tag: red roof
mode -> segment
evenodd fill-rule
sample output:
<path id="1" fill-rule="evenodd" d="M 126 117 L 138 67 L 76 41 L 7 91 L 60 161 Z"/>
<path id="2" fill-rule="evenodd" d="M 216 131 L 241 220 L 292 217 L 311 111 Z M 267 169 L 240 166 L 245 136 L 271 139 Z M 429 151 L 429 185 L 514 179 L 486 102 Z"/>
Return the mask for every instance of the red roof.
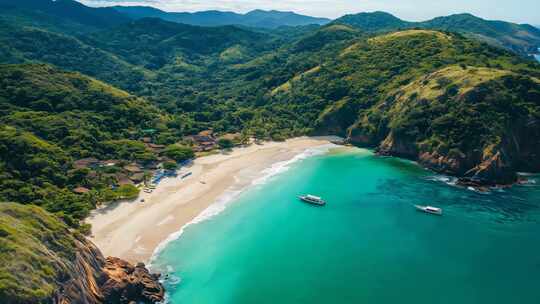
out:
<path id="1" fill-rule="evenodd" d="M 88 193 L 90 190 L 84 187 L 78 187 L 74 189 L 73 188 L 73 192 L 80 194 Z"/>

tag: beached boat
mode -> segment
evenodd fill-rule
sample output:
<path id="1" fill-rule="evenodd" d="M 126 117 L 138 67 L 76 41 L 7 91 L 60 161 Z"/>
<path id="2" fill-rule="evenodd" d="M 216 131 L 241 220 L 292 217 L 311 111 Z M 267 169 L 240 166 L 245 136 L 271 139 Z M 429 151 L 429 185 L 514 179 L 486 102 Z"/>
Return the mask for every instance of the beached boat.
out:
<path id="1" fill-rule="evenodd" d="M 315 196 L 311 195 L 306 195 L 302 196 L 299 196 L 299 199 L 305 202 L 316 205 L 320 205 L 321 206 L 326 204 L 326 202 L 320 197 Z"/>
<path id="2" fill-rule="evenodd" d="M 442 215 L 443 213 L 442 209 L 440 208 L 429 206 L 427 206 L 415 205 L 415 208 L 419 211 L 420 211 L 431 214 L 438 215 Z"/>

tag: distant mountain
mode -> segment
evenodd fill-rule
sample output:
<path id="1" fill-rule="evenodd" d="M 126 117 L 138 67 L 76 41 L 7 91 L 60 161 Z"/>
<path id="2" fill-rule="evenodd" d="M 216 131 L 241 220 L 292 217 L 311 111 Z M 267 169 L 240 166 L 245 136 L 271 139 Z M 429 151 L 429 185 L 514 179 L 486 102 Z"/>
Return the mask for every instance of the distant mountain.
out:
<path id="1" fill-rule="evenodd" d="M 205 11 L 192 13 L 180 12 L 166 12 L 152 7 L 138 6 L 116 6 L 114 9 L 134 19 L 138 19 L 150 17 L 160 18 L 164 20 L 180 23 L 203 26 L 241 25 L 245 26 L 265 28 L 277 28 L 281 26 L 297 26 L 313 24 L 317 24 L 322 25 L 330 22 L 330 19 L 313 17 L 301 15 L 291 12 L 271 11 L 255 10 L 244 14 L 240 14 L 232 12 L 212 11 Z"/>
<path id="2" fill-rule="evenodd" d="M 112 53 L 130 63 L 150 69 L 158 69 L 181 58 L 185 62 L 202 57 L 218 55 L 232 47 L 239 57 L 248 56 L 254 48 L 265 46 L 265 41 L 271 38 L 269 35 L 248 30 L 233 26 L 207 27 L 196 26 L 165 21 L 158 18 L 143 18 L 112 29 L 93 33 L 84 40 L 87 44 L 96 46 L 105 51 Z"/>
<path id="3" fill-rule="evenodd" d="M 371 13 L 363 13 L 352 15 L 346 15 L 334 21 L 334 23 L 347 24 L 368 32 L 387 32 L 402 29 L 419 28 L 441 30 L 461 33 L 471 37 L 478 38 L 493 45 L 498 45 L 524 55 L 536 50 L 540 45 L 540 30 L 528 24 L 517 24 L 508 22 L 485 20 L 470 14 L 457 14 L 443 17 L 439 17 L 423 22 L 410 22 L 402 20 L 388 13 L 382 12 L 375 12 Z"/>
<path id="4" fill-rule="evenodd" d="M 48 22 L 59 24 L 68 22 L 89 27 L 89 30 L 103 28 L 117 25 L 128 22 L 131 19 L 112 8 L 96 8 L 88 7 L 74 0 L 0 0 L 0 14 L 12 18 L 15 16 L 19 18 L 19 21 L 26 21 L 31 20 L 32 22 L 42 24 L 47 19 L 52 19 Z"/>
<path id="5" fill-rule="evenodd" d="M 378 12 L 368 13 L 364 12 L 358 14 L 350 15 L 346 15 L 342 17 L 335 20 L 334 23 L 340 23 L 350 25 L 359 29 L 370 32 L 391 31 L 396 29 L 403 28 L 411 26 L 412 22 L 404 21 L 396 17 L 391 14 L 384 12 Z"/>

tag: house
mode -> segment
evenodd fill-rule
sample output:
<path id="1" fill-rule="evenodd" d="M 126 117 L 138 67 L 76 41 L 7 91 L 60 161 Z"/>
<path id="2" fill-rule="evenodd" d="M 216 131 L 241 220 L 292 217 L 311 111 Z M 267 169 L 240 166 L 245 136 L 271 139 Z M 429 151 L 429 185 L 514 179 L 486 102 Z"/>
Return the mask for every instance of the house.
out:
<path id="1" fill-rule="evenodd" d="M 133 174 L 129 179 L 133 182 L 137 184 L 143 182 L 145 178 L 145 174 L 143 173 L 135 173 L 137 174 Z"/>
<path id="2" fill-rule="evenodd" d="M 134 163 L 127 165 L 122 168 L 132 174 L 137 173 L 143 172 L 143 169 L 137 164 Z"/>
<path id="3" fill-rule="evenodd" d="M 202 131 L 195 135 L 188 136 L 184 138 L 184 141 L 191 142 L 193 143 L 195 152 L 199 152 L 208 151 L 213 149 L 216 147 L 217 143 L 212 130 L 205 130 L 207 131 Z"/>
<path id="4" fill-rule="evenodd" d="M 74 161 L 73 165 L 75 169 L 91 168 L 96 166 L 99 164 L 99 160 L 95 158 L 91 157 L 92 158 L 85 158 Z"/>
<path id="5" fill-rule="evenodd" d="M 145 143 L 146 148 L 156 153 L 160 153 L 164 150 L 166 146 L 164 145 L 155 144 L 151 143 Z"/>
<path id="6" fill-rule="evenodd" d="M 91 191 L 87 188 L 81 186 L 79 187 L 78 187 L 74 189 L 73 190 L 74 193 L 80 194 L 84 194 L 89 192 Z"/>
<path id="7" fill-rule="evenodd" d="M 122 186 L 125 185 L 134 185 L 134 183 L 130 178 L 126 177 L 122 177 L 117 180 L 118 181 L 118 185 Z"/>
<path id="8" fill-rule="evenodd" d="M 199 147 L 200 147 L 202 151 L 209 151 L 215 148 L 216 146 L 216 142 L 214 141 L 207 141 L 199 143 Z"/>
<path id="9" fill-rule="evenodd" d="M 117 160 L 103 160 L 105 161 L 100 161 L 99 164 L 100 167 L 109 167 L 117 165 L 117 164 L 121 162 Z"/>
<path id="10" fill-rule="evenodd" d="M 206 131 L 202 131 L 197 134 L 200 136 L 204 136 L 213 137 L 213 130 L 204 130 Z"/>

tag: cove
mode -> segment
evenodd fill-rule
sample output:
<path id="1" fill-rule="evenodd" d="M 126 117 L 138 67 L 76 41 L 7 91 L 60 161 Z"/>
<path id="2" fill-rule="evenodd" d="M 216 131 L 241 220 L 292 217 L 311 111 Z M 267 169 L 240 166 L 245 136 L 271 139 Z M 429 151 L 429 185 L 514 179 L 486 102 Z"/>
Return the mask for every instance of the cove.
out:
<path id="1" fill-rule="evenodd" d="M 164 272 L 169 303 L 191 304 L 220 303 L 242 304 L 253 303 L 484 303 L 540 303 L 540 188 L 534 183 L 537 178 L 533 176 L 529 184 L 484 194 L 449 185 L 450 179 L 430 172 L 409 161 L 379 157 L 364 149 L 341 149 L 297 161 L 286 171 L 250 188 L 234 199 L 223 212 L 205 221 L 187 227 L 181 237 L 169 243 L 155 258 L 153 267 Z M 316 207 L 299 202 L 296 195 L 308 193 L 322 196 L 329 203 L 324 207 Z M 444 208 L 445 215 L 439 217 L 414 211 L 413 204 L 428 204 Z"/>

